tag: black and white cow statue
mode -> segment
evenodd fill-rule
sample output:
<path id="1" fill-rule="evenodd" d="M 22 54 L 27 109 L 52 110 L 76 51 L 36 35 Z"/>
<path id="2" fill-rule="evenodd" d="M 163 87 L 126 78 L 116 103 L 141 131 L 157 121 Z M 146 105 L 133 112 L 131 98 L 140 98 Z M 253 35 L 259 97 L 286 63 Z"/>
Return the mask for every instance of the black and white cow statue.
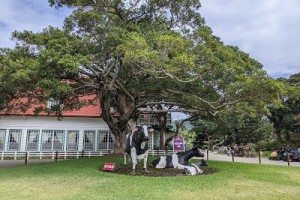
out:
<path id="1" fill-rule="evenodd" d="M 187 166 L 189 165 L 189 160 L 193 157 L 204 157 L 204 153 L 203 155 L 200 151 L 199 153 L 198 147 L 194 147 L 193 149 L 183 152 L 179 152 L 175 154 L 167 156 L 161 156 L 152 162 L 152 166 L 156 168 L 174 168 L 183 169 Z"/>
<path id="2" fill-rule="evenodd" d="M 197 163 L 194 163 L 190 165 L 186 166 L 184 166 L 184 170 L 183 168 L 185 174 L 190 175 L 195 175 L 203 173 L 203 171 L 199 168 L 202 166 L 207 166 L 207 164 L 204 159 L 201 159 L 201 161 Z"/>
<path id="3" fill-rule="evenodd" d="M 142 160 L 143 158 L 144 164 L 143 169 L 146 173 L 147 172 L 147 168 L 148 148 L 148 139 L 149 141 L 148 132 L 148 128 L 145 124 L 141 126 L 136 126 L 136 128 L 132 130 L 132 133 L 128 134 L 127 134 L 126 138 L 125 147 L 124 160 L 124 164 L 126 164 L 126 154 L 128 154 L 131 158 L 131 159 L 133 166 L 132 170 L 133 169 L 132 173 L 135 174 L 135 170 L 137 162 L 137 160 Z"/>

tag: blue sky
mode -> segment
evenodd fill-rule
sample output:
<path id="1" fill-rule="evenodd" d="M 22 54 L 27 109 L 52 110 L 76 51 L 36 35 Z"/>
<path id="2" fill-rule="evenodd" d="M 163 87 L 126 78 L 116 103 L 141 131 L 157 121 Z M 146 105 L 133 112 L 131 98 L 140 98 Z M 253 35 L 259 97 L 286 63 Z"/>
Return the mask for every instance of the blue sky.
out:
<path id="1" fill-rule="evenodd" d="M 278 77 L 282 76 L 287 77 L 293 74 L 300 72 L 300 61 L 299 57 L 300 53 L 300 0 L 232 0 L 201 0 L 202 5 L 201 12 L 207 23 L 213 30 L 215 35 L 219 36 L 226 44 L 237 46 L 264 65 L 264 69 L 273 77 Z M 70 10 L 66 9 L 57 10 L 48 6 L 48 0 L 1 0 L 0 15 L 0 47 L 13 47 L 14 43 L 10 39 L 11 33 L 15 30 L 30 30 L 37 32 L 50 25 L 61 27 L 63 23 L 64 18 L 70 14 Z"/>

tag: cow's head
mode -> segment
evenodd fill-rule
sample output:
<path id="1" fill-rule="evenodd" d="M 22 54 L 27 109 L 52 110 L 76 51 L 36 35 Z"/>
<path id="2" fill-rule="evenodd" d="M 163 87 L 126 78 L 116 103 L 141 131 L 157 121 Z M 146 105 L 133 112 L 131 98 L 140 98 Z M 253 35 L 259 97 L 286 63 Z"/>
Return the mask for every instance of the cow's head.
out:
<path id="1" fill-rule="evenodd" d="M 193 156 L 198 157 L 204 157 L 204 154 L 199 151 L 199 147 L 197 146 L 192 149 L 193 153 L 192 151 Z"/>
<path id="2" fill-rule="evenodd" d="M 147 125 L 140 125 L 142 126 L 137 126 L 138 128 L 137 132 L 138 136 L 138 138 L 142 141 L 148 141 L 149 139 L 148 129 Z"/>

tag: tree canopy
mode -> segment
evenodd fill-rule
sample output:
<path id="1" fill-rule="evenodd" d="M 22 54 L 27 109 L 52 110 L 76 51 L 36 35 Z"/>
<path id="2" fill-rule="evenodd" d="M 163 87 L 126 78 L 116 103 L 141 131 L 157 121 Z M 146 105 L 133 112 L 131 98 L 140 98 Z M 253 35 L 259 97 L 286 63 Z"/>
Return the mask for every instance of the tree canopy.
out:
<path id="1" fill-rule="evenodd" d="M 299 85 L 300 81 L 300 74 L 295 74 L 287 78 L 281 78 L 277 79 L 278 83 L 280 84 L 283 89 L 278 98 L 274 103 L 268 105 L 269 112 L 268 116 L 269 120 L 273 123 L 274 130 L 278 144 L 279 146 L 283 141 L 283 137 L 284 132 L 288 139 L 288 133 L 293 131 L 295 125 L 299 124 L 300 104 L 300 89 Z"/>
<path id="2" fill-rule="evenodd" d="M 276 97 L 278 88 L 273 84 L 273 80 L 267 76 L 260 63 L 250 57 L 236 47 L 226 45 L 217 37 L 212 34 L 212 30 L 206 25 L 199 11 L 201 5 L 198 0 L 149 0 L 145 1 L 137 0 L 107 0 L 103 1 L 95 0 L 49 0 L 50 5 L 58 8 L 65 6 L 73 8 L 73 13 L 65 19 L 64 28 L 47 27 L 41 33 L 34 33 L 30 31 L 14 31 L 13 36 L 17 43 L 15 49 L 2 49 L 0 62 L 1 92 L 5 93 L 0 102 L 5 103 L 16 97 L 26 96 L 28 100 L 27 107 L 35 102 L 52 98 L 64 104 L 64 109 L 77 109 L 81 106 L 94 102 L 81 102 L 79 97 L 88 94 L 96 94 L 94 101 L 101 101 L 102 117 L 116 137 L 115 153 L 120 153 L 123 149 L 123 142 L 127 129 L 127 124 L 129 120 L 138 116 L 140 112 L 146 112 L 150 106 L 161 105 L 162 108 L 169 107 L 171 111 L 179 111 L 190 113 L 194 116 L 204 113 L 215 115 L 221 110 L 231 105 L 240 104 L 247 108 L 263 108 Z M 111 110 L 118 112 L 120 117 L 115 117 Z M 26 110 L 26 104 L 21 106 Z M 162 112 L 160 110 L 151 111 Z"/>

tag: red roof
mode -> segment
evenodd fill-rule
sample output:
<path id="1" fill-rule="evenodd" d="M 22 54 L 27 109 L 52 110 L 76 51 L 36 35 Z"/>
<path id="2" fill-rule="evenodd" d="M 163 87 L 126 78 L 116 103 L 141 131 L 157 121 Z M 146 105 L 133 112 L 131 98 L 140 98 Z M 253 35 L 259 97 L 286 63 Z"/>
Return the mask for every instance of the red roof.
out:
<path id="1" fill-rule="evenodd" d="M 101 117 L 102 113 L 101 107 L 100 105 L 100 101 L 95 101 L 94 105 L 88 105 L 81 108 L 77 110 L 67 111 L 63 111 L 62 116 L 65 117 L 77 117 L 96 118 Z M 36 116 L 34 113 L 35 108 L 41 107 L 45 108 L 48 106 L 45 104 L 34 104 L 34 105 L 30 107 L 24 112 L 23 112 L 19 109 L 14 109 L 10 112 L 0 111 L 0 115 L 9 115 L 28 116 Z M 78 98 L 82 101 L 90 100 L 95 99 L 96 95 L 88 95 Z M 48 113 L 43 111 L 43 112 L 38 113 L 38 116 L 55 116 L 55 114 L 48 114 Z M 22 102 L 26 102 L 26 99 L 22 100 L 19 100 Z"/>

